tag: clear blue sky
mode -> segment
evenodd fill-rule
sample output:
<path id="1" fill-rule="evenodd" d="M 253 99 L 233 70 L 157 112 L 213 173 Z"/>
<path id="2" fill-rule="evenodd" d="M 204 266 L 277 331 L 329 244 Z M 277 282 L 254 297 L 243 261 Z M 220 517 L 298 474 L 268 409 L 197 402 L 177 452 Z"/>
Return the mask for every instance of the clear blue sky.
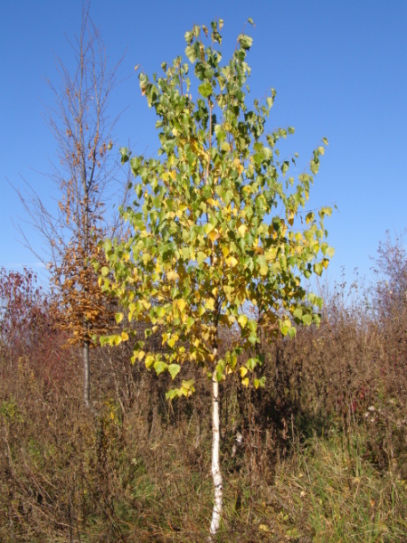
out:
<path id="1" fill-rule="evenodd" d="M 136 153 L 157 148 L 153 114 L 140 94 L 134 66 L 139 63 L 148 74 L 159 71 L 162 60 L 170 61 L 185 50 L 184 33 L 194 24 L 209 24 L 213 18 L 224 18 L 224 58 L 233 50 L 236 38 L 248 16 L 254 19 L 256 26 L 247 30 L 255 38 L 248 60 L 252 68 L 250 84 L 253 98 L 262 98 L 271 86 L 276 88 L 278 96 L 267 128 L 292 125 L 297 133 L 290 139 L 289 150 L 300 152 L 299 165 L 306 167 L 314 147 L 326 136 L 330 143 L 310 198 L 311 207 L 336 204 L 338 209 L 327 223 L 330 243 L 337 249 L 328 275 L 331 281 L 339 278 L 342 265 L 350 276 L 356 266 L 362 275 L 368 275 L 379 241 L 384 239 L 386 230 L 401 232 L 407 224 L 407 0 L 256 0 L 178 1 L 93 0 L 91 14 L 104 39 L 110 59 L 114 62 L 126 52 L 118 74 L 122 82 L 113 95 L 110 109 L 112 118 L 127 107 L 116 128 L 116 148 L 129 142 Z M 26 217 L 17 196 L 6 180 L 17 188 L 23 189 L 22 177 L 26 179 L 49 204 L 53 206 L 51 182 L 46 176 L 56 155 L 56 146 L 42 115 L 52 99 L 44 79 L 59 83 L 54 61 L 57 54 L 70 67 L 73 55 L 65 37 L 71 38 L 80 31 L 81 0 L 2 0 L 0 24 L 0 222 L 0 266 L 19 270 L 23 264 L 40 269 L 35 257 L 21 244 L 13 223 L 19 224 Z M 42 240 L 27 226 L 26 231 L 34 248 L 40 249 Z"/>

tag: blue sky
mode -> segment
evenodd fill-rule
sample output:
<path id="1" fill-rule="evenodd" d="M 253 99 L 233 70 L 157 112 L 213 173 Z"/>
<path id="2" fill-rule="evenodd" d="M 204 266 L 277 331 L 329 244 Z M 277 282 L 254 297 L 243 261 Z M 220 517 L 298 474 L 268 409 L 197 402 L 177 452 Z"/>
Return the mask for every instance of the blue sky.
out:
<path id="1" fill-rule="evenodd" d="M 242 1 L 209 0 L 205 2 L 152 0 L 148 2 L 92 0 L 91 14 L 103 37 L 112 64 L 125 53 L 118 75 L 121 82 L 112 96 L 110 113 L 112 117 L 124 110 L 116 127 L 115 150 L 129 143 L 135 153 L 153 153 L 157 146 L 154 116 L 140 93 L 134 67 L 138 63 L 148 75 L 160 70 L 160 64 L 184 52 L 184 33 L 195 24 L 209 24 L 213 18 L 224 18 L 223 58 L 228 58 L 247 18 L 252 17 L 256 25 L 245 29 L 255 39 L 247 61 L 252 66 L 251 98 L 262 98 L 273 86 L 277 91 L 277 97 L 267 128 L 294 126 L 297 132 L 283 148 L 284 153 L 300 152 L 299 167 L 306 167 L 313 149 L 325 135 L 330 141 L 310 197 L 311 207 L 336 204 L 338 209 L 327 223 L 330 243 L 336 250 L 328 275 L 330 281 L 339 280 L 342 266 L 350 276 L 355 268 L 369 279 L 372 263 L 369 257 L 375 255 L 379 241 L 385 239 L 386 230 L 399 234 L 407 225 L 407 2 L 403 0 L 264 0 Z M 19 270 L 24 264 L 40 271 L 38 260 L 23 245 L 14 224 L 22 224 L 33 247 L 40 251 L 42 241 L 24 220 L 26 216 L 14 189 L 24 190 L 24 178 L 32 185 L 48 205 L 53 206 L 58 196 L 47 176 L 56 157 L 56 145 L 42 115 L 53 99 L 45 83 L 46 77 L 58 85 L 55 57 L 59 56 L 68 67 L 72 65 L 73 56 L 66 38 L 73 38 L 80 28 L 81 0 L 16 0 L 9 2 L 3 0 L 0 21 L 0 191 L 0 266 Z"/>

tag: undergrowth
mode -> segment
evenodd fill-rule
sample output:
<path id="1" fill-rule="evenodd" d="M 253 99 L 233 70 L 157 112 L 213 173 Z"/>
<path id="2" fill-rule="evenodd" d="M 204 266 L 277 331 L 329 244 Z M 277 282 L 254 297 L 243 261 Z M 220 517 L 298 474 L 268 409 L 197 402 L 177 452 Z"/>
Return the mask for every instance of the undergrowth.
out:
<path id="1" fill-rule="evenodd" d="M 169 403 L 165 399 L 166 383 L 142 367 L 129 365 L 129 347 L 92 350 L 92 391 L 94 414 L 84 407 L 82 397 L 81 352 L 65 347 L 65 339 L 53 326 L 36 290 L 31 314 L 26 299 L 14 321 L 3 317 L 0 347 L 0 537 L 1 543 L 198 542 L 206 541 L 212 510 L 210 392 L 208 380 L 198 369 L 192 374 L 197 388 L 194 397 Z M 217 542 L 407 542 L 407 385 L 406 346 L 407 317 L 400 311 L 372 315 L 361 303 L 344 305 L 339 294 L 328 298 L 323 323 L 319 329 L 300 330 L 293 341 L 282 340 L 270 345 L 264 335 L 261 347 L 265 361 L 262 371 L 268 385 L 262 392 L 243 388 L 237 379 L 221 385 L 221 459 L 224 478 L 224 510 Z"/>

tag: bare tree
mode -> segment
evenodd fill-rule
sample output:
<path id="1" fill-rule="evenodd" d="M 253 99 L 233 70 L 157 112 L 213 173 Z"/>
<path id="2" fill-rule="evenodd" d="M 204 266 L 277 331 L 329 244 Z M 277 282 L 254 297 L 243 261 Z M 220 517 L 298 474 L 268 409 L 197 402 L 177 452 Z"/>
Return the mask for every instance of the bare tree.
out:
<path id="1" fill-rule="evenodd" d="M 374 299 L 375 305 L 378 315 L 381 319 L 385 318 L 389 318 L 398 320 L 407 310 L 407 254 L 404 241 L 405 234 L 397 235 L 393 240 L 388 231 L 385 242 L 379 242 L 378 255 L 374 260 L 375 264 L 374 270 L 378 277 L 378 281 L 374 290 Z"/>
<path id="2" fill-rule="evenodd" d="M 108 200 L 117 197 L 119 186 L 116 179 L 117 163 L 109 152 L 113 145 L 113 128 L 116 121 L 109 118 L 108 111 L 111 94 L 116 84 L 117 65 L 110 69 L 103 41 L 89 14 L 90 2 L 86 0 L 82 7 L 82 19 L 80 32 L 73 42 L 69 41 L 75 56 L 75 67 L 73 71 L 59 58 L 57 62 L 61 82 L 56 86 L 48 80 L 50 88 L 54 95 L 54 106 L 47 111 L 47 120 L 57 144 L 58 160 L 51 177 L 60 194 L 58 209 L 50 211 L 36 192 L 31 189 L 27 195 L 19 195 L 30 216 L 33 226 L 41 233 L 46 243 L 46 258 L 36 253 L 39 258 L 47 262 L 58 297 L 56 306 L 63 319 L 59 319 L 59 326 L 70 333 L 70 343 L 81 345 L 83 352 L 84 380 L 84 403 L 90 408 L 90 376 L 89 350 L 94 344 L 94 337 L 111 329 L 114 322 L 114 307 L 101 292 L 93 265 L 103 266 L 104 256 L 98 248 L 98 242 L 105 237 L 108 230 L 111 236 L 119 229 L 120 220 L 118 216 L 107 216 L 105 205 Z M 126 189 L 122 188 L 121 195 L 126 199 Z"/>

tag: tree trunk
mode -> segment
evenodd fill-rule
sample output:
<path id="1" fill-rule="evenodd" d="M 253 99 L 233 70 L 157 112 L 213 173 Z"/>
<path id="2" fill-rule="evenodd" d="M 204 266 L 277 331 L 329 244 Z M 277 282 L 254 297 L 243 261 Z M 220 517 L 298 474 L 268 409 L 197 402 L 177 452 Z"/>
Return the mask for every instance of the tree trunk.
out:
<path id="1" fill-rule="evenodd" d="M 83 395 L 84 401 L 86 408 L 90 409 L 90 372 L 89 349 L 89 341 L 85 341 L 83 347 L 83 356 L 84 382 Z"/>
<path id="2" fill-rule="evenodd" d="M 211 468 L 214 486 L 214 502 L 212 518 L 210 529 L 210 536 L 209 541 L 213 541 L 213 536 L 217 535 L 220 523 L 222 508 L 223 495 L 222 476 L 220 468 L 219 451 L 220 453 L 220 425 L 219 402 L 219 385 L 214 372 L 212 378 L 212 466 Z"/>

